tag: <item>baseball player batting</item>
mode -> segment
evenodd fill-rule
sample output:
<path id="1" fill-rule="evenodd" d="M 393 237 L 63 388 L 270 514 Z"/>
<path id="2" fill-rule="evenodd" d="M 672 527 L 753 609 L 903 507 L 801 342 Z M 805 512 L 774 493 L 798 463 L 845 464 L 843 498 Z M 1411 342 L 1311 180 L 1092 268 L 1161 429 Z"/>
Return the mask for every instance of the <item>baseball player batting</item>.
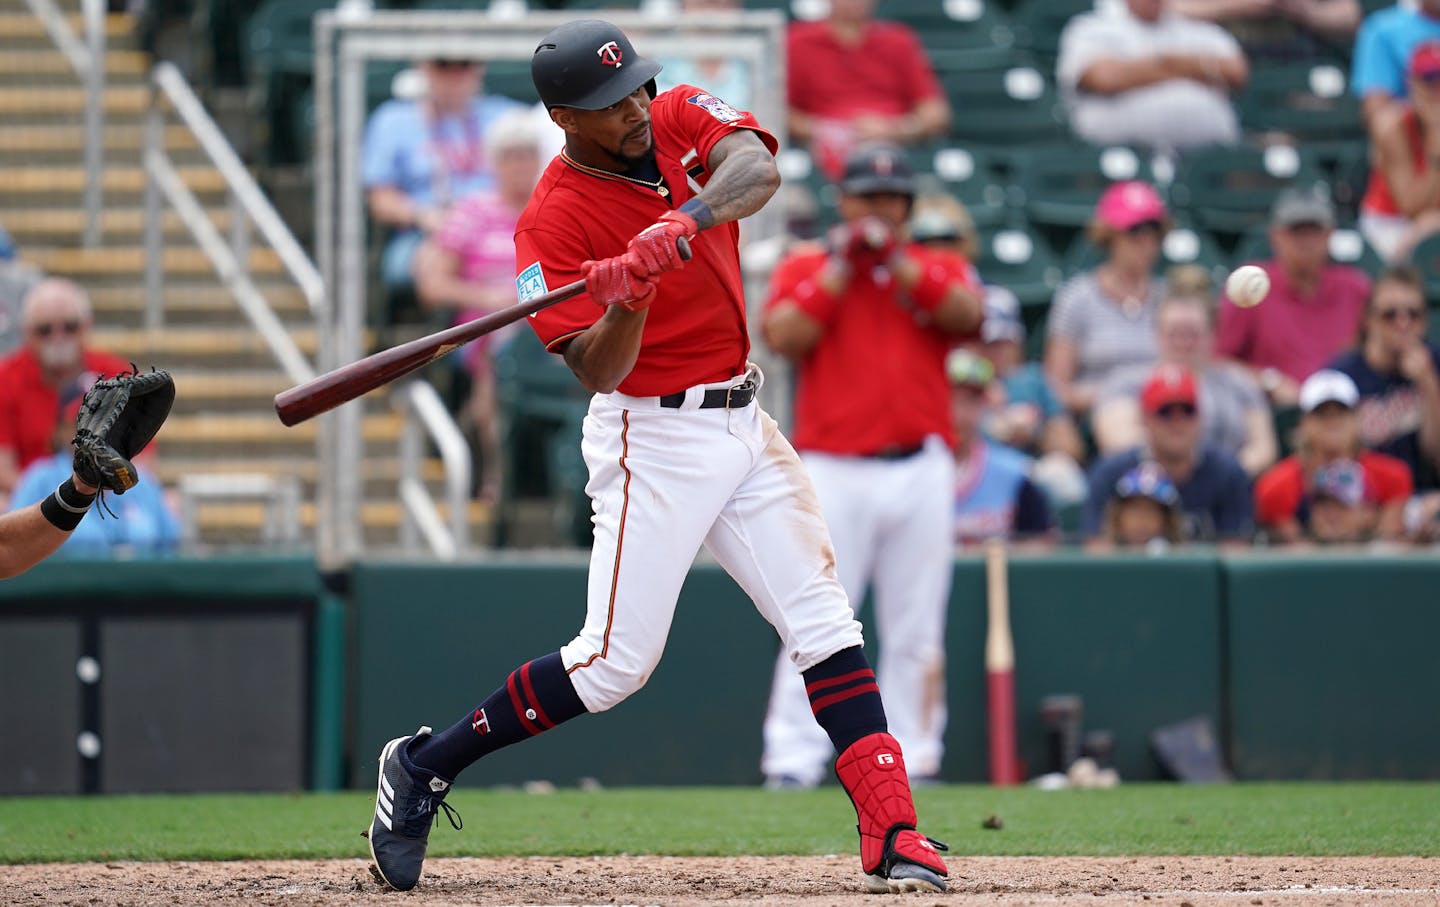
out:
<path id="1" fill-rule="evenodd" d="M 940 772 L 946 716 L 943 644 L 953 562 L 953 504 L 949 490 L 955 487 L 950 389 L 945 372 L 946 353 L 955 342 L 976 332 L 981 319 L 979 280 L 964 257 L 911 242 L 904 232 L 916 190 L 903 150 L 887 143 L 860 147 L 848 156 L 839 188 L 842 223 L 832 229 L 823 248 L 801 248 L 781 262 L 774 275 L 762 327 L 768 344 L 798 364 L 794 442 L 810 473 L 833 538 L 838 576 L 854 604 L 872 588 L 880 648 L 878 666 L 894 736 L 904 745 L 911 779 L 935 779 Z M 804 688 L 787 658 L 778 660 L 764 731 L 762 765 L 769 787 L 809 787 L 820 783 L 831 744 L 808 711 Z"/>
<path id="2" fill-rule="evenodd" d="M 754 399 L 764 377 L 747 359 L 748 338 L 738 252 L 738 220 L 760 209 L 778 189 L 774 139 L 749 115 L 695 86 L 683 85 L 656 96 L 657 64 L 637 54 L 628 37 L 611 23 L 590 19 L 564 24 L 542 39 L 531 61 L 537 93 L 566 137 L 564 151 L 549 164 L 517 226 L 517 287 L 522 301 L 581 278 L 587 292 L 531 316 L 530 326 L 594 394 L 582 434 L 595 522 L 585 623 L 576 637 L 556 651 L 520 665 L 472 711 L 436 735 L 428 727 L 388 742 L 380 753 L 376 810 L 368 833 L 377 876 L 394 889 L 411 889 L 420 878 L 430 828 L 440 810 L 460 826 L 445 798 L 460 772 L 492 751 L 529 738 L 585 713 L 607 711 L 644 685 L 660 659 L 682 582 L 702 544 L 751 596 L 805 679 L 811 711 L 839 754 L 834 770 L 856 809 L 865 884 L 872 891 L 944 890 L 947 870 L 935 843 L 919 832 L 901 747 L 890 734 L 876 679 L 862 651 L 863 635 L 834 571 L 831 540 L 798 454 Z M 676 244 L 686 236 L 695 254 L 687 265 Z"/>

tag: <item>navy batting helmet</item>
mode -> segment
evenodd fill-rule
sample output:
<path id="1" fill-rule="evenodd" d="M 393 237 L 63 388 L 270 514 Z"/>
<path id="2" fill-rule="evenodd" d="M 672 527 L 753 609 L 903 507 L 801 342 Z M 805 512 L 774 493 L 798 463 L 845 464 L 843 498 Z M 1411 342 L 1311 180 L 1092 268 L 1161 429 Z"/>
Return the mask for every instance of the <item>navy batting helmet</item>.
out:
<path id="1" fill-rule="evenodd" d="M 581 19 L 559 26 L 544 37 L 536 49 L 531 61 L 532 79 L 541 99 L 547 108 L 570 107 L 588 110 L 599 110 L 617 103 L 644 85 L 652 98 L 656 93 L 654 79 L 661 69 L 660 65 L 636 53 L 628 37 L 616 26 L 600 19 Z"/>

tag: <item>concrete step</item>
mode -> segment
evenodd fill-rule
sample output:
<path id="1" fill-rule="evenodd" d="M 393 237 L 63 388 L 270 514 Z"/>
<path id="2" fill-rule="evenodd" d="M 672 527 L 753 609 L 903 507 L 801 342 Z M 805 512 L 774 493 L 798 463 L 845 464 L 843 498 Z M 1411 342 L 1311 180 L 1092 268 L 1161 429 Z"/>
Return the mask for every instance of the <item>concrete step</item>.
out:
<path id="1" fill-rule="evenodd" d="M 175 280 L 166 282 L 163 295 L 164 303 L 163 315 L 165 324 L 171 327 L 215 327 L 228 322 L 249 325 L 230 291 L 211 283 Z M 143 286 L 133 282 L 125 286 L 112 286 L 90 289 L 90 296 L 98 324 L 111 328 L 132 327 L 142 324 L 147 297 Z M 302 293 L 283 278 L 262 282 L 259 288 L 277 315 L 287 322 L 307 323 L 312 316 Z"/>
<path id="2" fill-rule="evenodd" d="M 14 49 L 0 55 L 0 83 L 29 85 L 39 82 L 49 83 L 58 78 L 62 80 L 80 80 L 65 55 L 51 45 L 44 48 Z M 105 66 L 108 84 L 122 84 L 129 79 L 144 79 L 148 73 L 150 64 L 148 55 L 138 50 L 106 47 Z"/>
<path id="3" fill-rule="evenodd" d="M 197 521 L 200 528 L 202 541 L 211 544 L 257 544 L 260 540 L 261 530 L 265 523 L 267 507 L 259 502 L 215 502 L 204 502 L 197 507 Z M 364 537 L 370 546 L 397 546 L 402 514 L 401 505 L 396 501 L 370 501 L 362 503 L 360 510 Z M 489 506 L 480 502 L 471 502 L 468 506 L 473 544 L 482 545 L 489 539 L 494 514 Z M 313 537 L 316 509 L 312 502 L 301 502 L 300 521 L 305 536 Z M 448 512 L 448 508 L 441 505 L 442 514 Z"/>
<path id="4" fill-rule="evenodd" d="M 265 460 L 280 457 L 314 456 L 317 427 L 314 421 L 291 427 L 283 426 L 272 412 L 267 415 L 203 413 L 174 415 L 167 419 L 159 439 L 161 456 L 188 458 L 250 458 Z M 362 434 L 368 446 L 377 455 L 393 454 L 400 434 L 400 420 L 396 414 L 385 412 L 366 416 L 362 424 Z"/>
<path id="5" fill-rule="evenodd" d="M 57 124 L 11 125 L 0 126 L 0 159 L 18 166 L 30 163 L 82 163 L 85 145 L 85 128 L 72 117 L 72 122 Z M 111 165 L 133 165 L 139 162 L 145 141 L 145 129 L 139 122 L 129 123 L 107 123 L 103 133 L 106 162 Z M 165 147 L 178 162 L 188 165 L 203 164 L 203 156 L 192 133 L 183 125 L 166 126 L 164 134 Z"/>
<path id="6" fill-rule="evenodd" d="M 83 282 L 89 279 L 122 276 L 142 277 L 146 263 L 146 250 L 140 246 L 120 247 L 111 246 L 42 248 L 33 246 L 23 248 L 22 257 L 49 272 L 73 277 Z M 166 276 L 213 276 L 214 268 L 210 260 L 200 249 L 168 246 L 162 250 L 162 261 Z M 277 276 L 284 273 L 278 254 L 267 248 L 251 248 L 248 260 L 251 275 Z"/>
<path id="7" fill-rule="evenodd" d="M 267 344 L 246 324 L 225 328 L 168 326 L 155 330 L 98 326 L 92 332 L 93 345 L 134 361 L 143 366 L 153 365 L 170 369 L 201 368 L 278 369 L 277 361 Z M 318 341 L 315 328 L 308 327 L 291 330 L 291 336 L 299 350 L 314 362 Z"/>
<path id="8" fill-rule="evenodd" d="M 81 207 L 49 207 L 48 208 L 10 209 L 5 212 L 3 220 L 5 227 L 20 247 L 76 244 L 86 227 L 86 214 Z M 101 213 L 101 226 L 104 242 L 108 245 L 134 245 L 143 243 L 145 220 L 143 209 L 138 207 L 116 209 L 108 205 Z M 163 214 L 163 235 L 166 241 L 187 244 L 193 242 L 187 227 L 172 209 Z M 232 217 L 227 208 L 208 210 L 211 223 L 226 237 Z"/>
<path id="9" fill-rule="evenodd" d="M 53 46 L 43 23 L 26 9 L 16 9 L 12 7 L 0 12 L 0 42 L 6 42 L 0 46 L 33 49 L 37 46 Z M 106 29 L 107 45 L 111 44 L 124 49 L 133 39 L 135 24 L 133 17 L 126 13 L 111 13 L 106 16 Z M 72 32 L 83 41 L 84 31 L 84 18 L 78 13 L 73 12 L 66 17 Z"/>
<path id="10" fill-rule="evenodd" d="M 0 113 L 11 124 L 21 117 L 33 118 L 38 122 L 70 122 L 86 109 L 87 98 L 86 91 L 79 86 L 31 85 L 16 88 L 14 84 L 0 87 Z M 135 120 L 146 110 L 149 102 L 149 89 L 142 85 L 107 86 L 104 92 L 103 107 L 106 119 Z"/>
<path id="11" fill-rule="evenodd" d="M 5 168 L 5 179 L 0 180 L 0 207 L 7 208 L 74 206 L 81 203 L 86 177 L 83 165 L 59 166 L 21 166 Z M 107 166 L 101 182 L 106 207 L 134 207 L 143 203 L 145 175 L 141 166 Z M 177 168 L 184 183 L 203 205 L 218 207 L 224 200 L 225 183 L 222 176 L 213 168 L 202 164 Z"/>
<path id="12" fill-rule="evenodd" d="M 265 460 L 214 457 L 182 459 L 170 456 L 168 448 L 152 467 L 163 483 L 171 487 L 177 486 L 181 478 L 211 475 L 219 476 L 245 474 L 297 478 L 301 484 L 303 497 L 313 498 L 319 467 L 313 455 L 302 458 L 273 457 Z M 394 456 L 366 457 L 361 468 L 362 493 L 363 500 L 391 500 L 396 498 L 401 471 L 401 460 Z M 420 475 L 436 501 L 445 498 L 443 463 L 437 458 L 422 459 Z"/>

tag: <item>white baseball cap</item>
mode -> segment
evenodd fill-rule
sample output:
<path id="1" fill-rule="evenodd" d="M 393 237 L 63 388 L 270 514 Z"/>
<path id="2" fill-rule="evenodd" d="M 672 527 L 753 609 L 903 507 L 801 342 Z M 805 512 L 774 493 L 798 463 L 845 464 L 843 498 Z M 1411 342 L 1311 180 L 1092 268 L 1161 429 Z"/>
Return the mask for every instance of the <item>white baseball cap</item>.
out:
<path id="1" fill-rule="evenodd" d="M 1299 394 L 1299 405 L 1302 412 L 1309 413 L 1326 402 L 1337 402 L 1349 409 L 1355 408 L 1359 401 L 1359 391 L 1351 377 L 1344 373 L 1333 369 L 1323 369 L 1314 373 L 1302 384 Z"/>

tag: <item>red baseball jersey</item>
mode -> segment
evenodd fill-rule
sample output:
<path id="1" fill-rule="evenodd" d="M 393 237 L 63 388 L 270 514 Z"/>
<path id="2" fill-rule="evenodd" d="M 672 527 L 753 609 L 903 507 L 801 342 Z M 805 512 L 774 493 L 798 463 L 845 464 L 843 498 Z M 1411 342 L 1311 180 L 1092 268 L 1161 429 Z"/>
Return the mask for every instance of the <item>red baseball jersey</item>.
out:
<path id="1" fill-rule="evenodd" d="M 664 213 L 698 194 L 711 177 L 706 164 L 715 143 L 740 128 L 756 132 L 773 154 L 777 141 L 750 115 L 693 86 L 681 85 L 654 98 L 650 111 L 656 158 L 667 193 L 615 174 L 578 165 L 563 154 L 549 163 L 516 227 L 517 290 L 521 303 L 581 278 L 581 263 L 623 254 L 629 241 Z M 618 389 L 632 396 L 656 396 L 677 392 L 694 385 L 721 381 L 744 372 L 749 348 L 738 248 L 738 224 L 732 221 L 701 232 L 692 243 L 693 259 L 682 269 L 662 275 L 644 327 L 638 361 Z M 528 321 L 548 350 L 557 351 L 603 316 L 603 309 L 583 293 L 532 316 Z"/>
<path id="2" fill-rule="evenodd" d="M 0 385 L 7 389 L 0 397 L 0 447 L 15 451 L 21 469 L 38 459 L 52 454 L 52 437 L 58 421 L 59 394 L 57 389 L 46 384 L 40 364 L 29 349 L 21 348 L 0 361 Z M 131 368 L 130 362 L 109 353 L 86 349 L 83 353 L 83 371 L 111 376 Z"/>
<path id="3" fill-rule="evenodd" d="M 916 321 L 914 308 L 882 269 L 869 275 L 857 274 L 825 317 L 825 333 L 798 367 L 793 443 L 798 449 L 859 456 L 917 444 L 933 433 L 953 443 L 950 388 L 945 373 L 945 359 L 957 337 Z M 805 251 L 785 259 L 775 271 L 766 308 L 796 300 L 796 287 L 816 276 L 826 261 L 824 252 Z M 906 252 L 937 278 L 979 290 L 980 282 L 972 265 L 961 256 L 911 243 Z"/>

